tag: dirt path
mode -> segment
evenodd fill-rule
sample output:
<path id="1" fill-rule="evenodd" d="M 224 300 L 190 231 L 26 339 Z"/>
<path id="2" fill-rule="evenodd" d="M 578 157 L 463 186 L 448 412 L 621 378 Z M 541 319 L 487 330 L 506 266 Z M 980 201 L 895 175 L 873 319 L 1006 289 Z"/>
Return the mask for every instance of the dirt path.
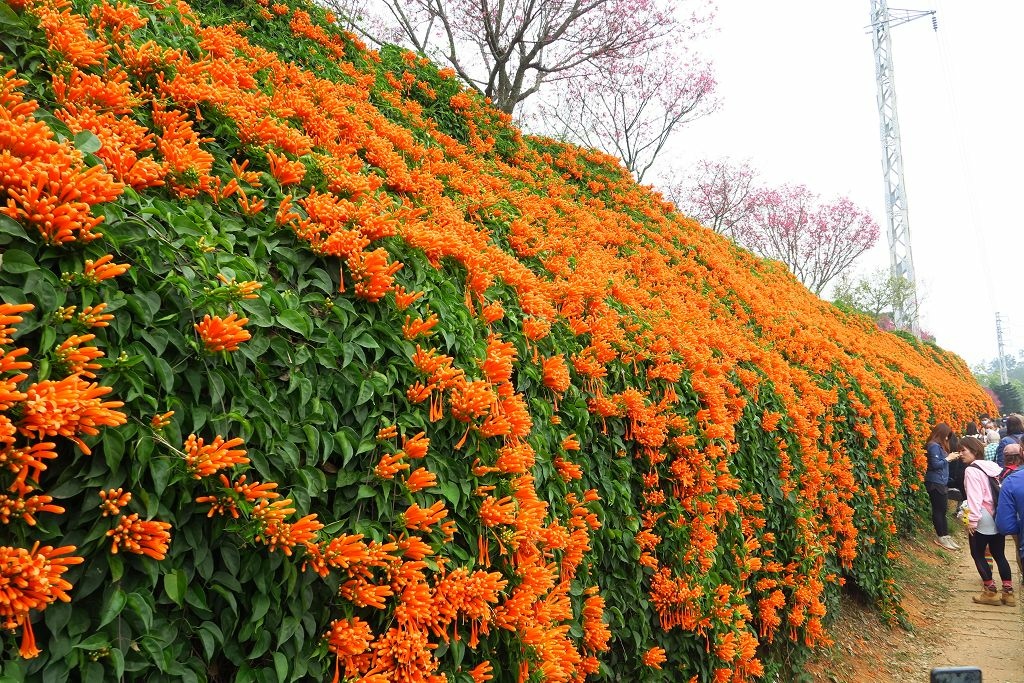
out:
<path id="1" fill-rule="evenodd" d="M 810 663 L 799 683 L 928 683 L 931 668 L 942 666 L 979 666 L 983 670 L 983 683 L 1024 683 L 1024 603 L 1017 565 L 1011 560 L 1018 607 L 976 605 L 971 598 L 980 592 L 981 585 L 968 550 L 965 535 L 960 527 L 957 541 L 964 547 L 955 553 L 941 549 L 926 539 L 905 542 L 898 568 L 909 629 L 887 626 L 880 621 L 877 612 L 872 606 L 858 603 L 854 597 L 845 595 L 841 613 L 833 628 L 834 646 Z M 1008 542 L 1007 555 L 1011 555 L 1012 544 Z"/>
<path id="2" fill-rule="evenodd" d="M 1024 604 L 1024 600 L 1020 600 L 1020 584 L 1016 563 L 1010 560 L 1018 599 L 1017 608 L 991 606 L 975 604 L 971 599 L 980 593 L 980 581 L 969 553 L 964 543 L 964 547 L 957 555 L 959 568 L 950 598 L 945 607 L 944 620 L 948 628 L 947 639 L 941 653 L 934 662 L 934 666 L 982 666 L 984 683 L 1024 683 Z M 1008 538 L 1007 557 L 1013 557 L 1016 550 Z"/>

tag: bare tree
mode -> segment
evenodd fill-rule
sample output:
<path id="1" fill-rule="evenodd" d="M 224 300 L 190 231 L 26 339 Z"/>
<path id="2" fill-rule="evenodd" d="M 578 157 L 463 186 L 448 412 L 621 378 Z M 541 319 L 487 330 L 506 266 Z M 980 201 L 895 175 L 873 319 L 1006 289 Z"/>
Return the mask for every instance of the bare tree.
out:
<path id="1" fill-rule="evenodd" d="M 715 81 L 707 64 L 686 64 L 684 53 L 667 42 L 661 42 L 655 49 L 640 58 L 628 60 L 621 59 L 597 64 L 600 68 L 561 83 L 556 97 L 539 107 L 541 114 L 550 127 L 555 123 L 563 135 L 574 142 L 618 156 L 638 181 L 642 181 L 673 132 L 682 123 L 712 111 L 717 106 L 712 96 Z"/>
<path id="2" fill-rule="evenodd" d="M 380 0 L 394 18 L 408 42 L 419 52 L 447 61 L 464 81 L 491 99 L 495 106 L 510 114 L 545 83 L 591 71 L 597 61 L 606 64 L 619 59 L 634 59 L 646 51 L 653 43 L 672 33 L 680 44 L 700 30 L 709 17 L 682 24 L 676 18 L 684 0 Z"/>
<path id="3" fill-rule="evenodd" d="M 389 25 L 379 13 L 372 10 L 380 0 L 314 0 L 322 7 L 334 13 L 336 19 L 339 25 L 352 32 L 370 40 L 377 44 L 384 42 L 396 42 L 402 40 L 403 34 L 395 30 L 393 26 Z"/>

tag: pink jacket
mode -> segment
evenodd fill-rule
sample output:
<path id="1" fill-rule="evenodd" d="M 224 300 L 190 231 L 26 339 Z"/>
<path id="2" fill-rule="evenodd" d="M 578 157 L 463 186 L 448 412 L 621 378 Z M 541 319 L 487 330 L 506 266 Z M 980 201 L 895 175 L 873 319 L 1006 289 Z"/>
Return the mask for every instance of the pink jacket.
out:
<path id="1" fill-rule="evenodd" d="M 971 528 L 975 529 L 984 509 L 994 518 L 995 514 L 994 503 L 988 477 L 999 475 L 1002 469 L 996 462 L 980 460 L 975 460 L 972 464 L 965 467 L 964 474 L 964 484 L 968 507 L 968 520 Z"/>

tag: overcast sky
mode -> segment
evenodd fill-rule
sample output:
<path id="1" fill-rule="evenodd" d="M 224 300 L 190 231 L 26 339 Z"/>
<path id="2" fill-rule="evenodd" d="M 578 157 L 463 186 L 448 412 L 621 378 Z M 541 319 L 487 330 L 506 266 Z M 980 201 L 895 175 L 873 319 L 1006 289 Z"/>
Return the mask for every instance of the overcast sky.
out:
<path id="1" fill-rule="evenodd" d="M 1024 249 L 1020 248 L 1024 145 L 1022 95 L 1024 4 L 1021 0 L 895 0 L 898 7 L 938 10 L 938 34 L 927 18 L 892 29 L 895 77 L 914 260 L 919 286 L 923 292 L 922 325 L 937 337 L 937 342 L 973 363 L 996 356 L 995 312 L 1001 312 L 1007 332 L 1007 352 L 1016 353 L 1024 344 L 1024 310 L 1016 302 L 1024 298 Z M 824 196 L 846 195 L 871 212 L 883 229 L 879 245 L 859 261 L 860 271 L 889 265 L 872 40 L 865 30 L 870 15 L 870 0 L 826 2 L 819 0 L 718 0 L 717 33 L 707 40 L 707 51 L 714 62 L 724 106 L 716 113 L 681 129 L 669 154 L 672 166 L 683 169 L 699 158 L 748 158 L 767 184 L 802 183 Z"/>

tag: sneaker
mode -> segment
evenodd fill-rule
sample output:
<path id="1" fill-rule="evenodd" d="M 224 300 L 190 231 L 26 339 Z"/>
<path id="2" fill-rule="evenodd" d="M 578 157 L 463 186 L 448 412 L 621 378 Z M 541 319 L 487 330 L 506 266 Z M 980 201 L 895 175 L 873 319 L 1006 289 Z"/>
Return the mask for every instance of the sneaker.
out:
<path id="1" fill-rule="evenodd" d="M 1016 607 L 1016 599 L 1013 590 L 1009 589 L 1003 588 L 1001 595 L 1001 601 L 1002 605 L 1010 607 Z"/>
<path id="2" fill-rule="evenodd" d="M 974 603 L 997 606 L 1003 604 L 998 593 L 994 590 L 986 590 L 988 589 L 982 591 L 979 595 L 972 597 Z"/>
<path id="3" fill-rule="evenodd" d="M 949 536 L 943 536 L 936 539 L 935 543 L 941 547 L 947 550 L 954 551 L 959 549 L 959 546 L 956 545 Z"/>
<path id="4" fill-rule="evenodd" d="M 958 550 L 962 548 L 958 543 L 953 540 L 951 536 L 947 535 L 948 536 L 943 537 L 948 545 L 947 546 L 954 550 Z"/>

